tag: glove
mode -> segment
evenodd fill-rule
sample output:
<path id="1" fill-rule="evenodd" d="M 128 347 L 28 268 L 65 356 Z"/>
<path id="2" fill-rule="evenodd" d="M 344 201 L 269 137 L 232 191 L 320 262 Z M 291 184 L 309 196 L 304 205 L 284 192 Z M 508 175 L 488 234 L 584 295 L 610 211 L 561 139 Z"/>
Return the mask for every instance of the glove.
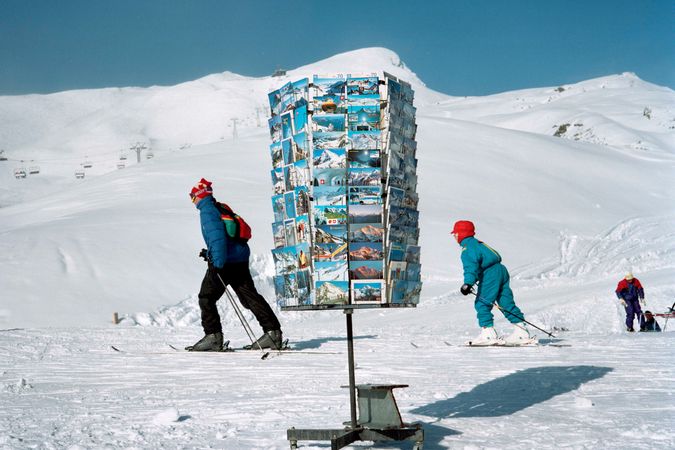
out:
<path id="1" fill-rule="evenodd" d="M 465 296 L 472 292 L 472 286 L 466 283 L 461 286 L 460 291 Z"/>
<path id="2" fill-rule="evenodd" d="M 199 254 L 199 258 L 200 256 L 203 260 L 209 262 L 208 253 L 207 249 L 201 249 L 200 253 Z"/>
<path id="3" fill-rule="evenodd" d="M 620 302 L 621 303 L 623 307 L 627 307 L 627 305 L 624 299 L 621 299 Z"/>
<path id="4" fill-rule="evenodd" d="M 643 299 L 640 299 L 640 303 L 642 306 L 646 306 L 646 301 L 643 297 Z"/>

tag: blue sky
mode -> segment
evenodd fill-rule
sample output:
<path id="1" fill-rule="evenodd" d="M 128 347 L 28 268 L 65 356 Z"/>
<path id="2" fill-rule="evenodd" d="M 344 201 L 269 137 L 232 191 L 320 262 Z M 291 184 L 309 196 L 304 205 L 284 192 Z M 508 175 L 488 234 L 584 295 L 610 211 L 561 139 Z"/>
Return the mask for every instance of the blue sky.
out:
<path id="1" fill-rule="evenodd" d="M 553 86 L 626 71 L 634 72 L 647 81 L 675 88 L 675 4 L 672 0 L 598 1 L 519 0 L 375 1 L 316 1 L 136 0 L 0 0 L 0 94 L 47 93 L 70 89 L 127 86 L 170 85 L 227 70 L 249 76 L 269 75 L 275 68 L 294 68 L 349 50 L 377 46 L 392 49 L 429 87 L 453 95 L 482 95 L 530 87 Z"/>

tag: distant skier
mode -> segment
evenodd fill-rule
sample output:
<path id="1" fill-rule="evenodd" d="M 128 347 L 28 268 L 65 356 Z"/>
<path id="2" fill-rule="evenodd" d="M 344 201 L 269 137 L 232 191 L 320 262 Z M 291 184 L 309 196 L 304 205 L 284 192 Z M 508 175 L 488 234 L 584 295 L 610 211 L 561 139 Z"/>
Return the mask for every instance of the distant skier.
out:
<path id="1" fill-rule="evenodd" d="M 495 250 L 475 238 L 475 225 L 469 221 L 462 220 L 455 223 L 452 232 L 456 240 L 462 248 L 461 258 L 464 272 L 464 282 L 459 291 L 464 295 L 471 293 L 474 284 L 478 283 L 478 288 L 474 305 L 476 310 L 479 324 L 482 328 L 480 335 L 469 343 L 476 346 L 497 345 L 505 343 L 509 345 L 519 345 L 531 343 L 535 343 L 536 339 L 531 336 L 522 312 L 515 304 L 512 291 L 509 285 L 510 276 L 505 266 L 501 264 L 502 258 Z M 514 326 L 513 332 L 503 340 L 499 338 L 493 326 L 494 318 L 491 310 L 496 303 L 504 315 Z"/>
<path id="2" fill-rule="evenodd" d="M 191 190 L 190 197 L 199 211 L 202 234 L 208 248 L 199 254 L 208 261 L 208 267 L 198 296 L 202 322 L 205 336 L 192 346 L 185 348 L 191 351 L 221 351 L 223 344 L 222 326 L 216 303 L 225 292 L 224 284 L 231 285 L 242 305 L 252 311 L 265 333 L 256 341 L 263 348 L 282 348 L 282 333 L 279 321 L 268 303 L 256 290 L 249 268 L 250 249 L 246 242 L 230 236 L 226 230 L 221 211 L 217 205 L 212 192 L 212 183 L 202 178 Z M 252 349 L 257 349 L 259 345 L 254 345 Z"/>
<path id="3" fill-rule="evenodd" d="M 650 311 L 644 311 L 644 323 L 640 331 L 649 332 L 660 332 L 662 331 L 658 323 Z"/>
<path id="4" fill-rule="evenodd" d="M 635 316 L 639 318 L 641 330 L 644 326 L 644 318 L 640 304 L 646 305 L 644 298 L 644 290 L 639 280 L 633 276 L 632 272 L 628 272 L 622 280 L 618 284 L 615 292 L 622 305 L 624 306 L 626 314 L 625 324 L 628 332 L 634 332 L 633 324 Z"/>

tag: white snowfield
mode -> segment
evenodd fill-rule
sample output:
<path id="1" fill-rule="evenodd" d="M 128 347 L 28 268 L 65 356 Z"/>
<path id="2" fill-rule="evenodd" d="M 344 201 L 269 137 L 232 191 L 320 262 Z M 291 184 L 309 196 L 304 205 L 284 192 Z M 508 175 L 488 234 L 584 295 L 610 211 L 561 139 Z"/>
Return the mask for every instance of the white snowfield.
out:
<path id="1" fill-rule="evenodd" d="M 254 226 L 252 267 L 259 290 L 272 303 L 272 220 L 269 139 L 266 122 L 268 90 L 312 74 L 388 72 L 412 83 L 416 93 L 423 292 L 417 309 L 357 311 L 354 316 L 357 383 L 402 383 L 411 386 L 394 392 L 405 421 L 424 424 L 426 449 L 618 448 L 632 449 L 675 448 L 673 322 L 664 333 L 624 333 L 624 315 L 613 290 L 628 269 L 644 284 L 648 310 L 661 313 L 675 301 L 675 92 L 627 74 L 483 97 L 452 97 L 430 90 L 390 50 L 373 48 L 346 53 L 289 72 L 287 77 L 250 78 L 224 72 L 172 87 L 119 88 L 0 98 L 0 145 L 9 161 L 0 161 L 0 448 L 180 448 L 287 449 L 286 428 L 339 428 L 349 417 L 347 364 L 345 318 L 341 312 L 279 312 L 285 336 L 305 354 L 284 354 L 262 361 L 258 353 L 214 354 L 177 353 L 169 347 L 190 345 L 202 336 L 196 296 L 205 267 L 198 254 L 203 245 L 196 212 L 187 194 L 201 176 L 214 181 L 215 197 L 228 203 Z M 467 348 L 461 344 L 478 333 L 472 299 L 458 293 L 462 278 L 459 248 L 448 233 L 457 219 L 474 220 L 478 237 L 498 249 L 510 271 L 517 302 L 530 322 L 555 333 L 555 340 L 537 332 L 545 345 L 531 348 Z M 225 336 L 237 347 L 249 342 L 226 300 L 220 302 Z M 138 163 L 130 145 L 144 142 L 155 156 Z M 410 448 L 411 443 L 375 444 L 364 442 L 350 448 Z M 13 169 L 39 165 L 40 173 L 16 180 Z M 512 330 L 498 311 L 495 328 L 504 335 Z M 327 442 L 302 442 L 305 448 L 327 448 Z M 124 319 L 119 326 L 109 324 L 115 311 Z M 126 149 L 125 169 L 117 170 L 122 149 Z M 85 179 L 75 179 L 75 171 L 85 171 Z"/>

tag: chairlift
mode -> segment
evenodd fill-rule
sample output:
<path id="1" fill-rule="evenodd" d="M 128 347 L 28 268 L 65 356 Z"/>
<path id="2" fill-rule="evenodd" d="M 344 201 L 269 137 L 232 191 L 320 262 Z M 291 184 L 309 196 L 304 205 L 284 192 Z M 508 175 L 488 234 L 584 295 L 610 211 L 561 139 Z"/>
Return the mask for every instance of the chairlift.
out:
<path id="1" fill-rule="evenodd" d="M 117 165 L 117 169 L 124 169 L 125 167 L 125 163 L 123 162 L 118 162 Z"/>
<path id="2" fill-rule="evenodd" d="M 126 154 L 123 153 L 121 154 L 119 159 L 122 161 L 127 160 L 127 158 Z"/>
<path id="3" fill-rule="evenodd" d="M 90 161 L 84 161 L 86 162 L 82 163 L 83 168 L 89 168 L 93 167 L 93 163 Z"/>
<path id="4" fill-rule="evenodd" d="M 17 167 L 14 171 L 15 178 L 19 179 L 28 177 L 27 176 L 26 169 L 22 167 L 18 168 Z"/>
<path id="5" fill-rule="evenodd" d="M 29 169 L 29 174 L 33 175 L 34 174 L 39 174 L 40 172 L 40 167 L 38 166 L 31 166 Z"/>
<path id="6" fill-rule="evenodd" d="M 5 156 L 5 152 L 4 150 L 0 150 L 0 161 L 6 161 L 9 159 Z"/>
<path id="7" fill-rule="evenodd" d="M 83 171 L 76 171 L 75 174 L 76 179 L 84 179 L 85 177 L 85 172 Z"/>
<path id="8" fill-rule="evenodd" d="M 154 157 L 154 153 L 152 151 L 148 151 L 146 154 L 146 159 L 152 159 Z"/>

